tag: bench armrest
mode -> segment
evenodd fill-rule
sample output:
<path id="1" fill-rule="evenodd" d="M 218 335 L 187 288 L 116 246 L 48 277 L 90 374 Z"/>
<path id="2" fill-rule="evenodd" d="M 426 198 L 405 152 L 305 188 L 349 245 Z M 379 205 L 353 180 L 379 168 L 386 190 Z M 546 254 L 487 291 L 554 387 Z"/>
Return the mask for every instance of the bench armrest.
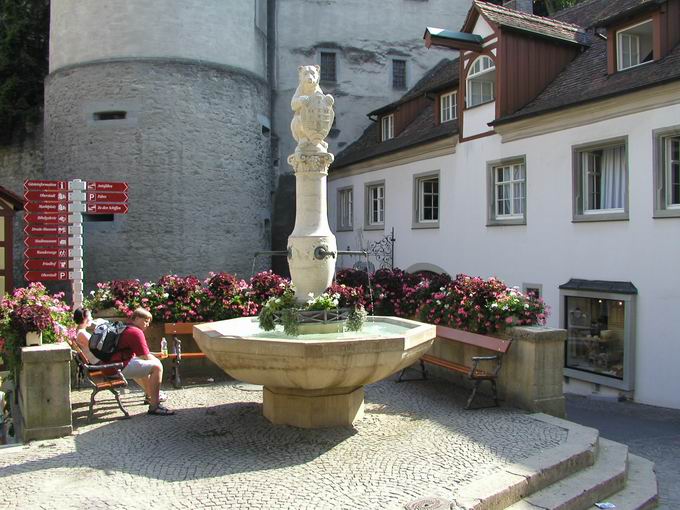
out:
<path id="1" fill-rule="evenodd" d="M 473 356 L 471 359 L 474 361 L 488 361 L 497 360 L 501 357 L 497 355 L 493 355 L 495 356 Z"/>
<path id="2" fill-rule="evenodd" d="M 471 357 L 473 363 L 469 374 L 470 378 L 474 378 L 478 365 L 480 361 L 496 361 L 496 365 L 493 371 L 493 376 L 496 377 L 500 371 L 501 365 L 501 355 L 493 355 L 491 356 L 475 356 Z"/>
<path id="3" fill-rule="evenodd" d="M 122 361 L 117 363 L 103 364 L 98 365 L 84 364 L 84 367 L 89 371 L 93 371 L 116 370 L 123 370 L 123 365 Z"/>

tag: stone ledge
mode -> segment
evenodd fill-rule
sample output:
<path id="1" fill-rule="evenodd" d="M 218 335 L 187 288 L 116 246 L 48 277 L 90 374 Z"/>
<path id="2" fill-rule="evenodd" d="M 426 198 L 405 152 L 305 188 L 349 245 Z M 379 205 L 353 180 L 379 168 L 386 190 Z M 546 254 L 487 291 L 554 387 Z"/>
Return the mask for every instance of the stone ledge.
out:
<path id="1" fill-rule="evenodd" d="M 58 342 L 60 343 L 44 344 L 37 346 L 22 347 L 21 354 L 22 363 L 26 364 L 31 363 L 49 363 L 63 361 L 70 361 L 71 357 L 71 349 L 66 343 Z"/>

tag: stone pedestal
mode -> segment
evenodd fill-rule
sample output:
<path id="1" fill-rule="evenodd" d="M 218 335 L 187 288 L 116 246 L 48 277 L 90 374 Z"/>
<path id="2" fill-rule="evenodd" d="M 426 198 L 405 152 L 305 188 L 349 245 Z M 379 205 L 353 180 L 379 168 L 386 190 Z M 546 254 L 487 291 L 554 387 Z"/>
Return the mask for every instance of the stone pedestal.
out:
<path id="1" fill-rule="evenodd" d="M 271 423 L 279 425 L 289 425 L 304 428 L 348 427 L 363 417 L 364 407 L 364 386 L 357 388 L 335 388 L 327 390 L 298 390 L 286 388 L 263 388 L 263 414 Z"/>
<path id="2" fill-rule="evenodd" d="M 67 344 L 59 343 L 21 348 L 22 367 L 20 373 L 19 400 L 21 415 L 21 431 L 22 441 L 57 438 L 72 433 L 72 421 L 70 391 L 70 370 L 71 350 Z"/>
<path id="3" fill-rule="evenodd" d="M 499 385 L 507 402 L 512 405 L 535 412 L 540 412 L 559 417 L 565 417 L 565 402 L 563 389 L 564 346 L 566 339 L 566 330 L 535 326 L 510 328 L 506 335 L 514 341 L 504 359 L 499 378 Z"/>

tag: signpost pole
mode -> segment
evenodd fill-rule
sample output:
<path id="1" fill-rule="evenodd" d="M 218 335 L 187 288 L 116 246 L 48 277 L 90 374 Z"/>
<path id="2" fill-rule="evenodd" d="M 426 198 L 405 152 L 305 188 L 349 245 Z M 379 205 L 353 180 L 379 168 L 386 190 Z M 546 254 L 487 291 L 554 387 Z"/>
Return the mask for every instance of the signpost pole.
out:
<path id="1" fill-rule="evenodd" d="M 73 256 L 70 261 L 70 278 L 72 283 L 73 305 L 74 309 L 82 307 L 84 298 L 83 289 L 83 276 L 84 272 L 83 263 L 83 235 L 82 214 L 85 209 L 85 204 L 86 196 L 85 192 L 87 183 L 79 179 L 75 179 L 68 182 L 69 192 L 69 219 L 72 224 L 69 228 L 69 244 L 73 250 Z"/>

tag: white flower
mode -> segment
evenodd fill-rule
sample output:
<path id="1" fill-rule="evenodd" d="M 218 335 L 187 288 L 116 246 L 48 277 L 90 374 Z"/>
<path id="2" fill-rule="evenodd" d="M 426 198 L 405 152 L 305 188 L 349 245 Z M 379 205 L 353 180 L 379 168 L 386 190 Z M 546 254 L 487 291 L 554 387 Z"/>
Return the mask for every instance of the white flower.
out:
<path id="1" fill-rule="evenodd" d="M 309 297 L 313 299 L 314 298 L 314 294 L 313 292 L 309 292 L 308 295 Z"/>

